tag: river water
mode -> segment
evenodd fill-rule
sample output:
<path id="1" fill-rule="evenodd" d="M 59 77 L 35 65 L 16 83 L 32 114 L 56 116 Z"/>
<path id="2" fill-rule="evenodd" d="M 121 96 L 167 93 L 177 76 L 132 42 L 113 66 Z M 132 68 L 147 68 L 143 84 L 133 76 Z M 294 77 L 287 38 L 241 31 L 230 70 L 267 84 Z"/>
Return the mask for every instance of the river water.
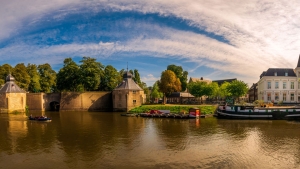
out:
<path id="1" fill-rule="evenodd" d="M 300 122 L 280 120 L 276 121 L 266 120 L 220 120 L 215 118 L 195 119 L 168 119 L 133 117 L 120 116 L 121 113 L 85 112 L 46 112 L 45 115 L 52 118 L 52 122 L 28 121 L 24 114 L 0 114 L 0 168 L 43 168 L 48 169 L 73 168 L 144 168 L 219 168 L 300 168 Z M 37 111 L 34 115 L 40 115 Z"/>

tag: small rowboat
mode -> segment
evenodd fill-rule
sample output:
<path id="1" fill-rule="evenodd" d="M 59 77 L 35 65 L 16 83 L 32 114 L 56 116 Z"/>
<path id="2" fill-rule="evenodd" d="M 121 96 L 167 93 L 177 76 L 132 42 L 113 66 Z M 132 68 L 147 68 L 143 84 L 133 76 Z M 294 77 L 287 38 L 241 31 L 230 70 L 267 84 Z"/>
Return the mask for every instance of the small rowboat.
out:
<path id="1" fill-rule="evenodd" d="M 29 116 L 29 120 L 42 121 L 51 121 L 51 118 L 49 118 L 45 116 L 38 116 L 32 117 L 34 116 Z"/>

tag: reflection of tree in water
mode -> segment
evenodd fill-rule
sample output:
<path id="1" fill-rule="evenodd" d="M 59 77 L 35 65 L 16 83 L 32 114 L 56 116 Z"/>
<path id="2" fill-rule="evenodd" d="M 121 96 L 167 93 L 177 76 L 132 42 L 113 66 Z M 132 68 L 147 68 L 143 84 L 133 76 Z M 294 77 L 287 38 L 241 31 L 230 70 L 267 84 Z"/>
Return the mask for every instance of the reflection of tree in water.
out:
<path id="1" fill-rule="evenodd" d="M 120 118 L 120 114 L 116 113 L 101 113 L 79 112 L 61 112 L 60 119 L 62 124 L 59 133 L 62 133 L 58 136 L 58 140 L 62 143 L 62 147 L 67 155 L 69 159 L 66 161 L 74 161 L 78 160 L 89 161 L 93 162 L 97 159 L 102 158 L 109 155 L 105 154 L 107 150 L 112 151 L 119 151 L 122 147 L 126 147 L 130 148 L 140 133 L 143 128 L 139 119 L 134 117 L 130 118 Z"/>
<path id="2" fill-rule="evenodd" d="M 188 141 L 189 124 L 188 120 L 178 119 L 170 119 L 162 118 L 164 119 L 157 118 L 153 118 L 153 123 L 158 132 L 157 135 L 159 135 L 161 139 L 160 141 L 163 141 L 168 149 L 177 150 L 184 150 Z"/>
<path id="3" fill-rule="evenodd" d="M 158 135 L 160 135 L 161 141 L 165 144 L 168 149 L 177 150 L 184 150 L 187 145 L 190 141 L 196 141 L 194 140 L 190 140 L 190 138 L 194 136 L 198 138 L 200 137 L 201 138 L 208 137 L 218 132 L 217 129 L 217 121 L 215 118 L 199 119 L 166 119 L 162 118 L 164 119 L 152 119 L 158 132 Z"/>

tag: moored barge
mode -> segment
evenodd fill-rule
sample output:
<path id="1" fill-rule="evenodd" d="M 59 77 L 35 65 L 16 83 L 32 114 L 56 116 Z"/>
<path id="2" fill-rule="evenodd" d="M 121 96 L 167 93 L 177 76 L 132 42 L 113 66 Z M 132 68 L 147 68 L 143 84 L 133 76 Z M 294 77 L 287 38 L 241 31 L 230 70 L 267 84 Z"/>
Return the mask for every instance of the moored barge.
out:
<path id="1" fill-rule="evenodd" d="M 233 119 L 269 119 L 280 120 L 284 119 L 289 120 L 295 120 L 300 119 L 300 107 L 279 107 L 261 108 L 253 106 L 235 106 L 237 105 L 231 106 L 226 105 L 222 106 L 218 106 L 218 108 L 216 112 L 216 117 L 218 118 Z"/>

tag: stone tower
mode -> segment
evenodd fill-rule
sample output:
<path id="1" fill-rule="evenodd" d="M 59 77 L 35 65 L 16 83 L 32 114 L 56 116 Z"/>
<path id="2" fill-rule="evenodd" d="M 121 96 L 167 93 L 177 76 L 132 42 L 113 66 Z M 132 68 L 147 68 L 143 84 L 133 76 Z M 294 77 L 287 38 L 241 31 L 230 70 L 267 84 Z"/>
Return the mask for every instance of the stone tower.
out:
<path id="1" fill-rule="evenodd" d="M 10 113 L 16 111 L 21 112 L 25 112 L 26 100 L 26 92 L 20 88 L 17 84 L 14 83 L 15 79 L 12 75 L 8 75 L 6 78 L 6 82 L 4 86 L 0 89 L 0 112 L 3 113 Z"/>
<path id="2" fill-rule="evenodd" d="M 123 76 L 123 80 L 121 84 L 120 84 L 114 89 L 112 93 L 113 105 L 113 111 L 124 111 L 128 112 L 131 109 L 135 107 L 137 107 L 141 105 L 145 102 L 146 98 L 143 89 L 136 84 L 133 80 L 132 78 L 132 74 L 130 72 L 126 71 Z"/>

